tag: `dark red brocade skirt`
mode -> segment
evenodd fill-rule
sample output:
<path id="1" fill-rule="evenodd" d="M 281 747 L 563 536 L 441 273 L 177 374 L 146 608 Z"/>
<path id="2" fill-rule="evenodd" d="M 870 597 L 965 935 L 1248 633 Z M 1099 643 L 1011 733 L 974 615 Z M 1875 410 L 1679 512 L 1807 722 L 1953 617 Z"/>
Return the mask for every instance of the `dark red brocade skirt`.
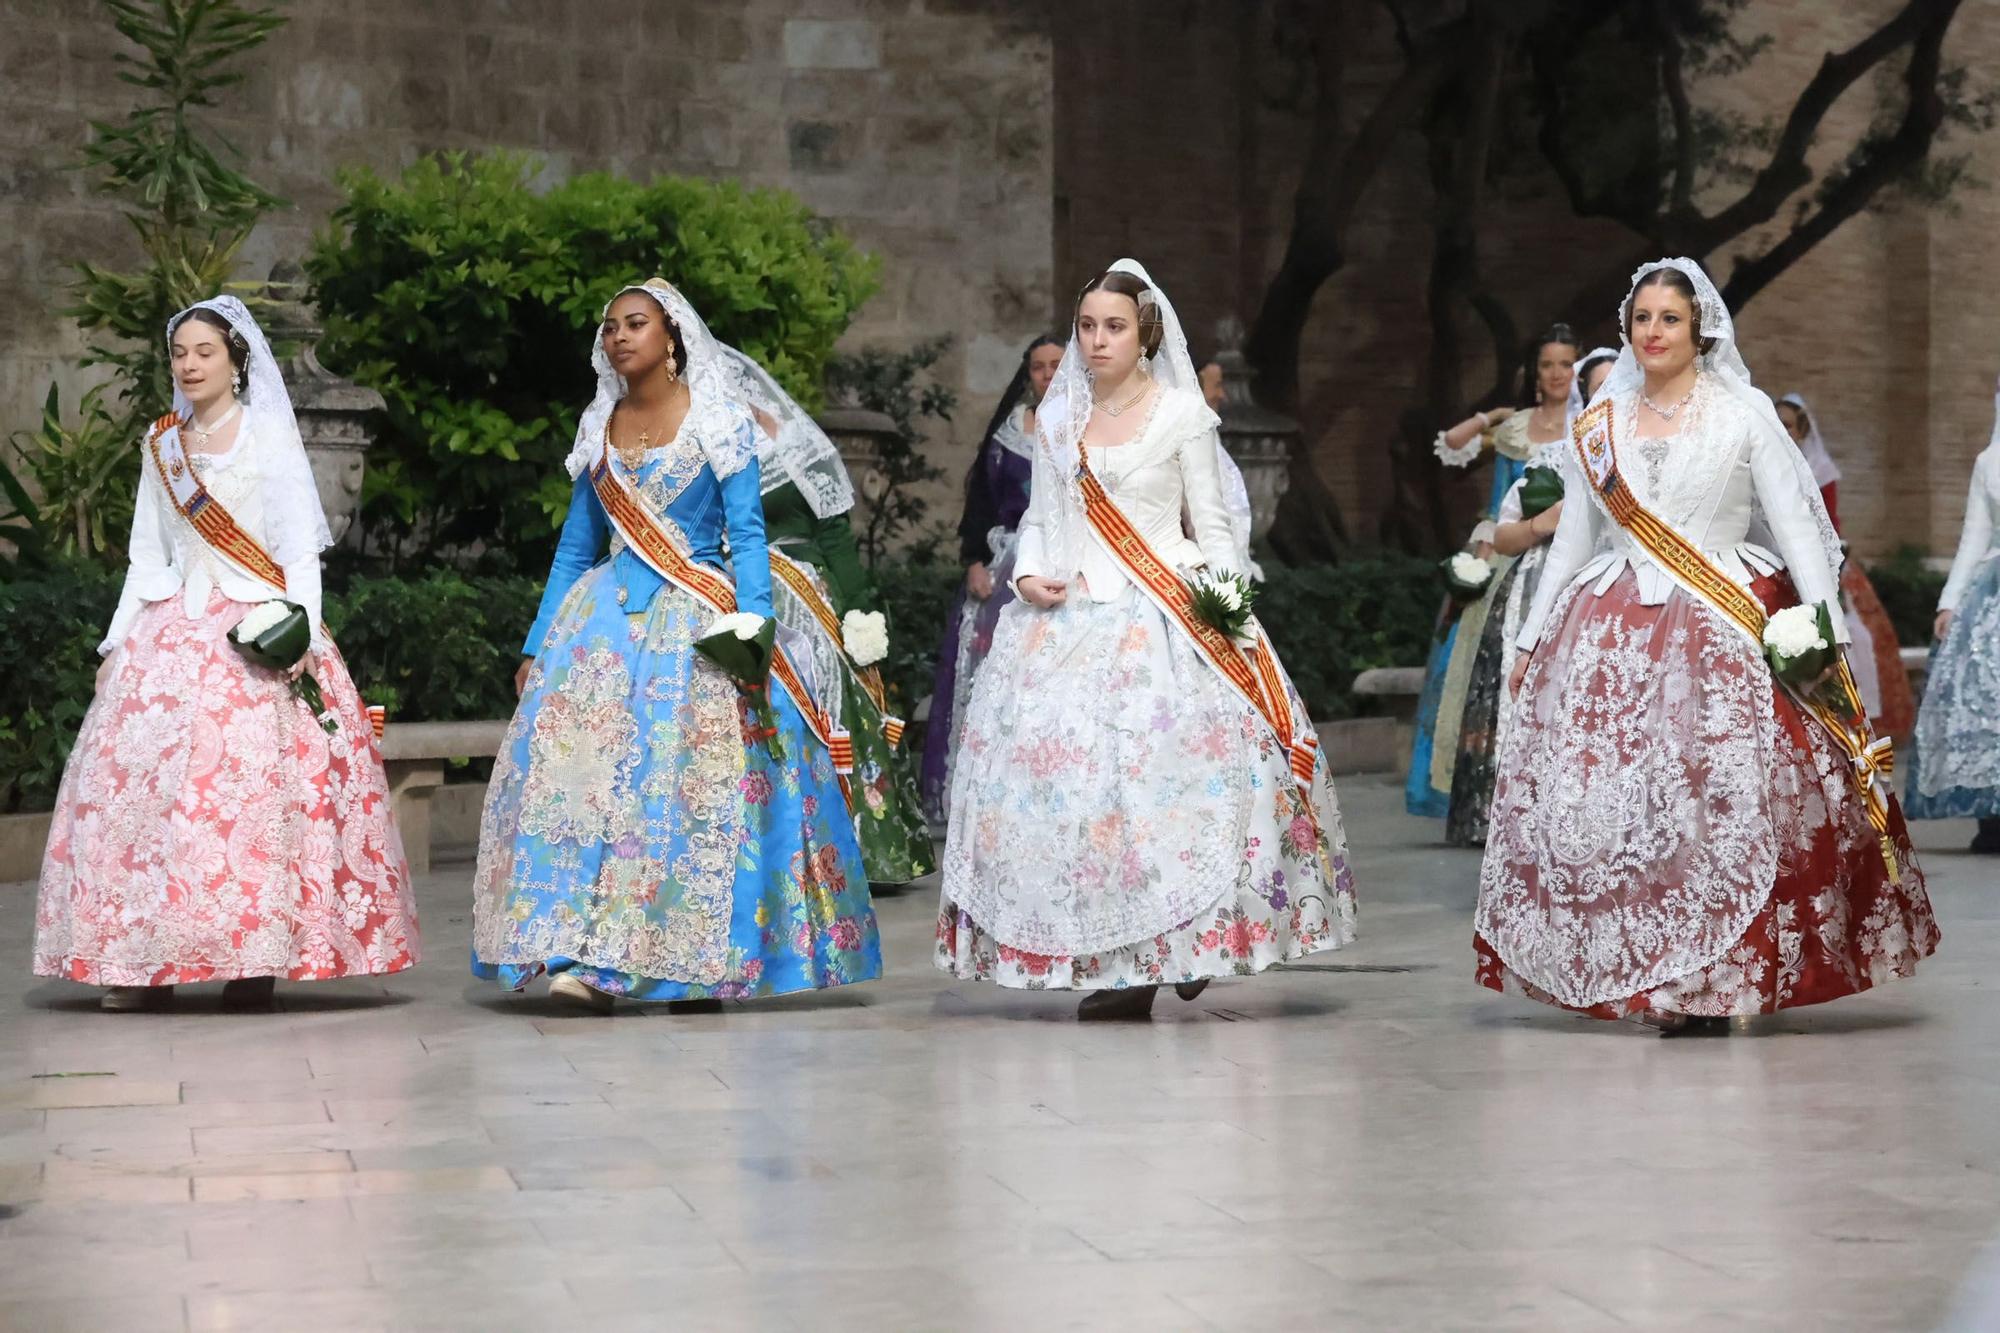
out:
<path id="1" fill-rule="evenodd" d="M 1524 685 L 1498 769 L 1475 928 L 1478 983 L 1610 1020 L 1648 1009 L 1699 1016 L 1763 1013 L 1831 1000 L 1913 972 L 1940 938 L 1900 809 L 1890 798 L 1892 872 L 1842 750 L 1772 679 L 1758 651 L 1734 624 L 1677 588 L 1657 607 L 1639 601 L 1637 576 L 1627 568 L 1601 596 L 1582 583 L 1563 593 Z M 1788 577 L 1758 578 L 1751 587 L 1769 611 L 1797 603 Z"/>

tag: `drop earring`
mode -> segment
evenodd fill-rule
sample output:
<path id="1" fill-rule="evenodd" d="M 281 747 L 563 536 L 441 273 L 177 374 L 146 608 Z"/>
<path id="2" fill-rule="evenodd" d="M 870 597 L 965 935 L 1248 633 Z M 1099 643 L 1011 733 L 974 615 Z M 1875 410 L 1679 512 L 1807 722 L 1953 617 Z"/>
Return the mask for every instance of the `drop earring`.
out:
<path id="1" fill-rule="evenodd" d="M 239 372 L 233 372 L 231 381 L 232 393 L 240 393 L 242 385 L 242 378 L 240 370 Z"/>

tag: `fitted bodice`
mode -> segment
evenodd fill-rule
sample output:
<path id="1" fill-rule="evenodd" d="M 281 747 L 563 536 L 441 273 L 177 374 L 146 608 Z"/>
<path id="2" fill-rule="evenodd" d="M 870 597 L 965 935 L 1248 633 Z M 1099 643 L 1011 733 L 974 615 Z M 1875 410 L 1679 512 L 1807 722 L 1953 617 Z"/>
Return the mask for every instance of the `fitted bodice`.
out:
<path id="1" fill-rule="evenodd" d="M 1676 434 L 1645 440 L 1638 436 L 1639 406 L 1637 393 L 1615 400 L 1612 411 L 1620 477 L 1640 503 L 1686 538 L 1729 578 L 1747 588 L 1757 576 L 1788 570 L 1801 600 L 1839 606 L 1838 569 L 1829 565 L 1819 523 L 1817 494 L 1803 486 L 1794 448 L 1761 423 L 1750 406 L 1705 375 L 1679 416 Z M 1592 579 L 1600 592 L 1629 567 L 1637 575 L 1641 602 L 1658 606 L 1679 585 L 1623 525 L 1610 521 L 1596 503 L 1571 447 L 1561 453 L 1567 498 L 1544 575 L 1520 641 L 1527 648 L 1539 640 L 1550 605 L 1567 585 Z"/>
<path id="2" fill-rule="evenodd" d="M 184 447 L 189 464 L 209 495 L 284 568 L 286 599 L 306 609 L 315 627 L 320 624 L 321 600 L 318 552 L 310 537 L 321 521 L 309 471 L 287 467 L 274 455 L 278 442 L 260 439 L 247 412 L 229 449 L 218 453 L 196 453 L 190 440 Z M 128 551 L 128 570 L 120 601 L 99 651 L 110 652 L 122 643 L 142 605 L 180 594 L 187 616 L 200 615 L 214 590 L 237 602 L 256 603 L 278 596 L 274 588 L 218 555 L 182 514 L 158 476 L 151 443 L 140 447 L 141 476 Z"/>
<path id="3" fill-rule="evenodd" d="M 1221 487 L 1214 415 L 1194 393 L 1165 390 L 1144 426 L 1130 442 L 1108 447 L 1086 444 L 1089 464 L 1111 500 L 1163 561 L 1185 572 L 1202 566 L 1234 570 L 1237 563 L 1234 538 Z M 1055 501 L 1044 497 L 1038 483 L 1022 528 L 1022 543 L 1015 570 L 1016 579 L 1031 575 L 1065 580 L 1079 575 L 1091 599 L 1108 603 L 1122 597 L 1131 580 L 1121 564 L 1094 538 L 1080 544 L 1074 569 L 1051 569 L 1052 554 L 1045 543 L 1037 512 Z"/>

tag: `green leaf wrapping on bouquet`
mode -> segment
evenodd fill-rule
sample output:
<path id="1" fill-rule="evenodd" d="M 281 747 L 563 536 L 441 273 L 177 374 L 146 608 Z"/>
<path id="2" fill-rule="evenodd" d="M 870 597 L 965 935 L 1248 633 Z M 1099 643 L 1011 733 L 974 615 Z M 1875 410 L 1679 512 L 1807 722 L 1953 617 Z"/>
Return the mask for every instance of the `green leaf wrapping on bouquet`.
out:
<path id="1" fill-rule="evenodd" d="M 782 761 L 785 755 L 779 738 L 777 719 L 769 697 L 768 677 L 775 652 L 775 619 L 762 616 L 754 632 L 745 638 L 737 629 L 747 628 L 752 614 L 739 612 L 719 619 L 709 633 L 695 641 L 696 651 L 716 664 L 737 683 L 749 714 L 748 726 L 754 738 L 766 745 L 773 760 Z"/>
<path id="2" fill-rule="evenodd" d="M 1442 561 L 1439 567 L 1450 595 L 1459 603 L 1471 602 L 1484 595 L 1491 584 L 1492 568 L 1489 563 L 1461 551 Z M 1473 571 L 1473 566 L 1477 566 L 1477 577 Z"/>
<path id="3" fill-rule="evenodd" d="M 1524 474 L 1520 494 L 1523 518 L 1533 519 L 1564 499 L 1564 487 L 1560 473 L 1556 468 L 1544 465 L 1528 467 Z"/>
<path id="4" fill-rule="evenodd" d="M 1830 607 L 1822 601 L 1813 608 L 1813 617 L 1822 646 L 1788 654 L 1770 641 L 1771 629 L 1767 626 L 1764 648 L 1766 658 L 1774 675 L 1784 684 L 1799 689 L 1810 687 L 1838 660 L 1839 648 L 1833 630 Z"/>
<path id="5" fill-rule="evenodd" d="M 694 644 L 696 651 L 709 659 L 740 684 L 761 685 L 768 676 L 774 653 L 775 637 L 775 620 L 763 616 L 759 628 L 748 638 L 741 637 L 725 618 Z"/>
<path id="6" fill-rule="evenodd" d="M 307 654 L 311 647 L 312 625 L 304 609 L 288 602 L 289 611 L 286 616 L 249 640 L 240 639 L 235 628 L 228 633 L 230 641 L 240 654 L 253 663 L 278 671 L 287 671 Z"/>

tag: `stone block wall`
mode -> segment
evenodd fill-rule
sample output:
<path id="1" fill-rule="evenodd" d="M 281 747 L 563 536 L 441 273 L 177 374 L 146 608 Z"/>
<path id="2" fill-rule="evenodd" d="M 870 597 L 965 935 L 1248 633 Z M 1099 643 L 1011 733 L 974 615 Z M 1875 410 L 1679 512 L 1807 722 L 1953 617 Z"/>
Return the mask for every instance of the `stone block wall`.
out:
<path id="1" fill-rule="evenodd" d="M 847 342 L 904 345 L 945 332 L 959 340 L 941 372 L 967 401 L 946 464 L 962 469 L 987 403 L 1007 381 L 1017 349 L 1042 323 L 1051 282 L 1052 49 L 1041 25 L 1004 0 L 671 0 L 618 6 L 573 0 L 351 0 L 341 5 L 289 6 L 293 21 L 270 42 L 212 123 L 246 153 L 250 174 L 294 202 L 260 226 L 243 257 L 246 277 L 301 251 L 337 200 L 336 169 L 362 163 L 388 173 L 434 149 L 511 148 L 541 154 L 551 180 L 586 170 L 726 176 L 790 190 L 883 259 L 883 291 L 865 307 Z M 77 173 L 61 170 L 86 140 L 90 119 L 116 117 L 131 104 L 114 59 L 124 42 L 90 0 L 0 0 L 0 276 L 0 426 L 29 425 L 52 376 L 75 387 L 78 342 L 61 319 L 66 260 L 131 261 L 124 225 Z"/>

